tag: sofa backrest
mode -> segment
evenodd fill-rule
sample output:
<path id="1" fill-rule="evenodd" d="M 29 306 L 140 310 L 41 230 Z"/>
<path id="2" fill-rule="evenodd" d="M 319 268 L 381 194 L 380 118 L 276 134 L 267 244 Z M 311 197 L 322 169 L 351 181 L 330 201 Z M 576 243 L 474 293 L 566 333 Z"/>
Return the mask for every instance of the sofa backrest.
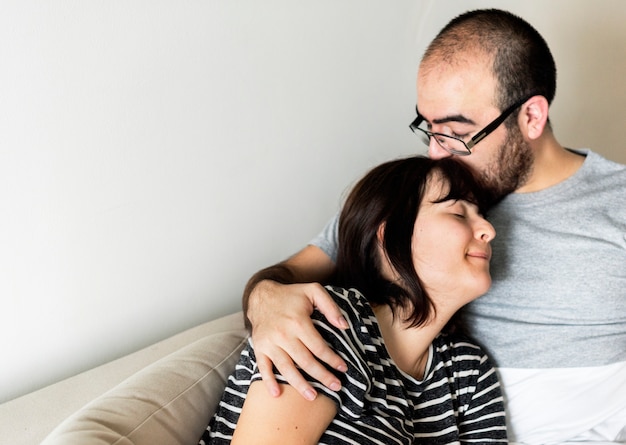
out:
<path id="1" fill-rule="evenodd" d="M 218 404 L 228 377 L 232 371 L 247 340 L 247 333 L 243 328 L 206 336 L 152 364 L 93 401 L 60 424 L 41 444 L 48 445 L 88 444 L 93 445 L 151 445 L 155 444 L 188 445 L 196 444 Z"/>

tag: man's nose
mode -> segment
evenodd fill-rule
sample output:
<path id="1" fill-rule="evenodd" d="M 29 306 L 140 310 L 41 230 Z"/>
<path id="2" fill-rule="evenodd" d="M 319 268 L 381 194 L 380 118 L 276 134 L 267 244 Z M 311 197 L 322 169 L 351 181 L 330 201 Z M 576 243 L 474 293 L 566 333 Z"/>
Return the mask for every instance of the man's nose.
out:
<path id="1" fill-rule="evenodd" d="M 429 141 L 428 152 L 428 156 L 432 159 L 440 159 L 452 156 L 453 155 L 441 147 L 433 137 L 430 137 Z"/>

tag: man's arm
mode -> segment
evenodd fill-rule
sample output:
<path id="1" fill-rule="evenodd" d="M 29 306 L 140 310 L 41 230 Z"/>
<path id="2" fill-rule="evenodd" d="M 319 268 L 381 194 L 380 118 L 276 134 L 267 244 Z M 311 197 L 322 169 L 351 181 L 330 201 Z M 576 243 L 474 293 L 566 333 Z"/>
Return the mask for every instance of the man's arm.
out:
<path id="1" fill-rule="evenodd" d="M 347 369 L 345 362 L 329 347 L 314 327 L 310 317 L 314 307 L 324 314 L 330 323 L 341 329 L 347 328 L 347 324 L 338 308 L 328 293 L 318 282 L 327 280 L 334 272 L 334 263 L 322 250 L 315 246 L 309 245 L 285 261 L 257 272 L 249 281 L 244 291 L 243 306 L 247 325 L 251 332 L 259 369 L 266 387 L 271 395 L 276 396 L 280 395 L 280 387 L 274 378 L 273 365 L 299 393 L 308 400 L 313 400 L 318 394 L 304 378 L 296 366 L 332 390 L 338 390 L 341 386 L 338 378 L 324 367 L 320 360 L 332 368 L 342 371 Z"/>

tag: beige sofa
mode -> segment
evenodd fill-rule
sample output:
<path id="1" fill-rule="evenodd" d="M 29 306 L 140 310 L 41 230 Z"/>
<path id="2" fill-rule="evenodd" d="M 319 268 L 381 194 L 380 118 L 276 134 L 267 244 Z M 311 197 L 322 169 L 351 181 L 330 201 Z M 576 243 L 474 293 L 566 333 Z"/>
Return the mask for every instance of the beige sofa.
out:
<path id="1" fill-rule="evenodd" d="M 167 339 L 147 348 L 22 397 L 0 405 L 0 442 L 15 445 L 23 444 L 62 445 L 83 444 L 87 445 L 180 444 L 196 444 L 219 400 L 227 377 L 233 368 L 246 341 L 246 334 L 241 313 L 236 313 L 201 325 Z"/>

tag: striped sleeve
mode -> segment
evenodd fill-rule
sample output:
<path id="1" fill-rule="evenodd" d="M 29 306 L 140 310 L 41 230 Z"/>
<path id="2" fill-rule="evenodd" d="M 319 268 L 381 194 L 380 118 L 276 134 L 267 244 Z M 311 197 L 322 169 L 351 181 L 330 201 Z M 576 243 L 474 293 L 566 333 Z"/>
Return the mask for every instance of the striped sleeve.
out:
<path id="1" fill-rule="evenodd" d="M 474 390 L 470 392 L 471 397 L 464 407 L 464 411 L 459 423 L 459 434 L 463 443 L 507 443 L 507 436 L 504 403 L 500 385 L 495 369 L 486 355 L 481 351 L 474 386 Z"/>

